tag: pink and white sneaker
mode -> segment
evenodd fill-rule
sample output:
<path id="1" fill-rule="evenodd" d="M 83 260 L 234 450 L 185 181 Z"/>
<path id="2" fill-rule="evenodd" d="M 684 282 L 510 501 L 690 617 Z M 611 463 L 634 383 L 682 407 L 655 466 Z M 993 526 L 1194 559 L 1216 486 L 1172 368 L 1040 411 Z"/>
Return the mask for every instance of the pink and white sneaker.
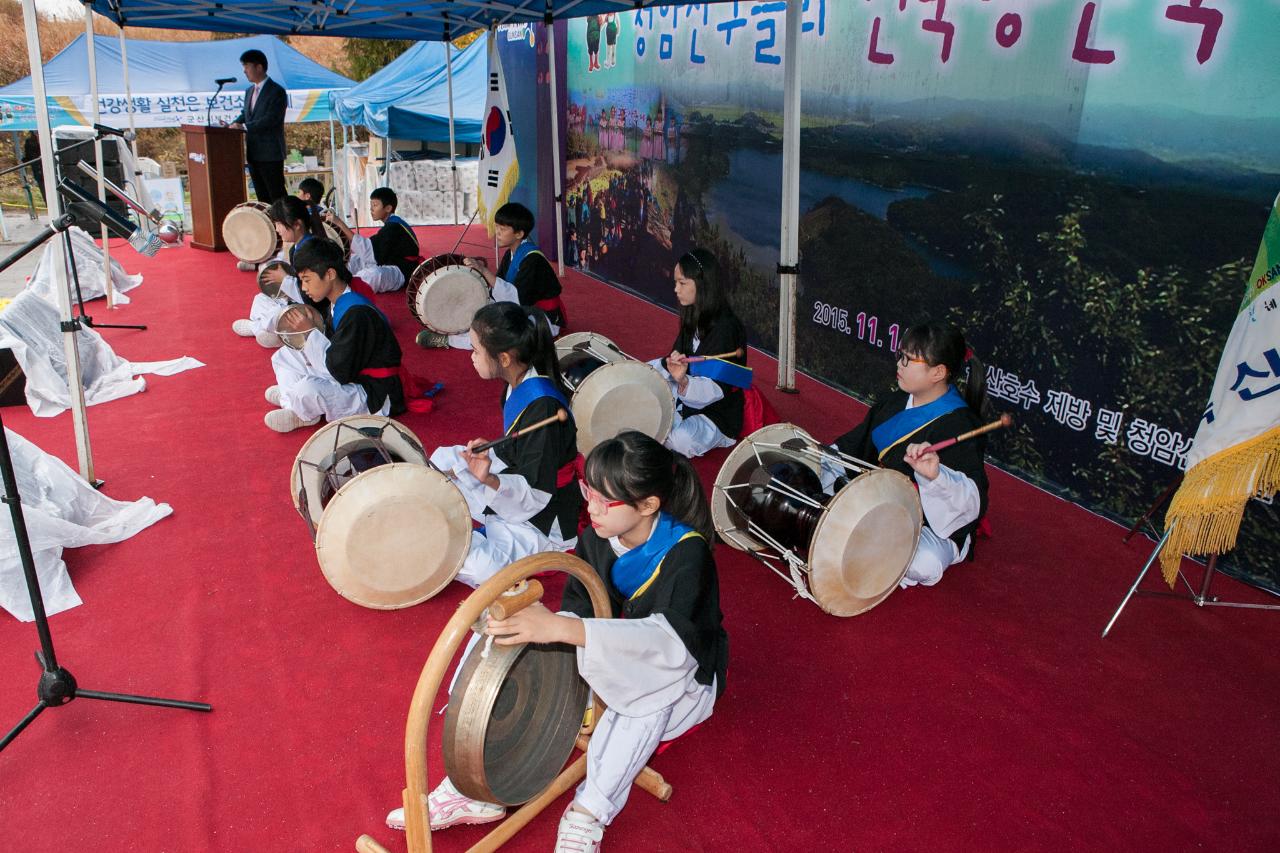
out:
<path id="1" fill-rule="evenodd" d="M 447 777 L 427 798 L 429 822 L 432 830 L 440 830 L 459 825 L 479 825 L 501 820 L 506 814 L 506 808 L 500 805 L 472 799 L 460 793 Z M 403 831 L 405 827 L 404 808 L 396 808 L 387 815 L 386 823 L 389 828 Z"/>
<path id="2" fill-rule="evenodd" d="M 601 848 L 604 825 L 592 815 L 573 809 L 572 804 L 564 813 L 559 824 L 556 844 L 554 849 L 555 853 L 597 853 Z"/>

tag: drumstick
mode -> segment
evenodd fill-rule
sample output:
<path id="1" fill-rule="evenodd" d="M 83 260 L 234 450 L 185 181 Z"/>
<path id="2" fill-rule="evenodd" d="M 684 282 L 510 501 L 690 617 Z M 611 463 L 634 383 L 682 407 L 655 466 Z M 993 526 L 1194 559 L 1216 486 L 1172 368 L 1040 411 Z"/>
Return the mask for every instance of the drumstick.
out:
<path id="1" fill-rule="evenodd" d="M 1012 425 L 1012 416 L 1006 413 L 1001 415 L 999 419 L 973 430 L 928 446 L 921 450 L 918 456 L 922 456 L 927 453 L 936 452 L 968 439 L 1002 428 L 1006 428 Z"/>
<path id="2" fill-rule="evenodd" d="M 712 355 L 706 355 L 688 356 L 683 359 L 683 363 L 689 363 L 700 362 L 712 359 L 729 359 L 739 357 L 743 355 L 743 349 L 739 348 L 731 352 Z"/>
<path id="3" fill-rule="evenodd" d="M 478 454 L 554 423 L 566 421 L 568 416 L 564 409 L 559 409 L 555 415 L 542 420 L 504 436 L 490 441 L 484 442 L 469 449 L 471 454 Z"/>

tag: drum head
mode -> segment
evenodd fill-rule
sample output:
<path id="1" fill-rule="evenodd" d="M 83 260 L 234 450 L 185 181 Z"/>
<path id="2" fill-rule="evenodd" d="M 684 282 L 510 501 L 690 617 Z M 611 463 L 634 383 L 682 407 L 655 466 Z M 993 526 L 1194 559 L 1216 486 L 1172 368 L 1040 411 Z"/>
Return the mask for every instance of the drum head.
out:
<path id="1" fill-rule="evenodd" d="M 344 232 L 326 221 L 322 223 L 323 230 L 328 238 L 343 248 L 344 258 L 350 259 L 350 240 Z"/>
<path id="2" fill-rule="evenodd" d="M 630 359 L 611 340 L 602 335 L 592 332 L 574 332 L 561 337 L 555 341 L 557 359 L 563 361 L 576 354 L 581 354 L 586 357 L 592 357 L 606 363 L 611 363 Z"/>
<path id="3" fill-rule="evenodd" d="M 241 261 L 257 264 L 269 259 L 279 250 L 280 240 L 267 213 L 268 207 L 257 202 L 247 202 L 235 206 L 226 216 L 222 224 L 223 239 L 231 253 Z"/>
<path id="4" fill-rule="evenodd" d="M 901 581 L 915 553 L 922 525 L 922 511 L 918 495 L 910 480 L 898 471 L 874 470 L 857 476 L 829 502 L 813 533 L 809 553 L 810 589 L 819 606 L 828 613 L 838 616 L 853 616 L 869 610 L 885 599 Z"/>
<path id="5" fill-rule="evenodd" d="M 297 455 L 291 471 L 290 492 L 295 508 L 307 523 L 313 535 L 330 495 L 365 468 L 353 469 L 366 463 L 356 461 L 340 470 L 330 470 L 335 463 L 340 465 L 355 453 L 364 452 L 370 444 L 381 443 L 390 462 L 408 462 L 425 465 L 429 457 L 414 434 L 401 424 L 387 417 L 372 415 L 357 415 L 329 423 L 312 435 L 304 444 Z"/>
<path id="6" fill-rule="evenodd" d="M 324 320 L 318 309 L 311 305 L 299 304 L 293 304 L 286 307 L 277 318 L 275 328 L 276 333 L 286 346 L 296 349 L 303 349 L 306 345 L 308 335 L 323 328 Z M 295 318 L 303 314 L 309 324 L 309 328 L 299 328 L 295 323 Z"/>
<path id="7" fill-rule="evenodd" d="M 463 564 L 469 549 L 472 526 L 467 504 L 460 491 L 437 470 L 415 463 L 393 463 L 367 470 L 343 485 L 325 508 L 316 530 L 315 549 L 324 577 L 338 593 L 354 603 L 374 609 L 396 609 L 411 606 L 432 597 L 452 581 Z"/>
<path id="8" fill-rule="evenodd" d="M 768 547 L 747 531 L 747 519 L 731 504 L 731 499 L 740 507 L 745 505 L 748 493 L 745 487 L 754 471 L 778 461 L 790 461 L 801 462 L 816 473 L 820 473 L 820 464 L 809 455 L 780 448 L 784 441 L 801 438 L 806 444 L 817 445 L 816 440 L 803 429 L 787 422 L 765 426 L 748 436 L 733 447 L 721 468 L 714 483 L 711 499 L 712 517 L 716 530 L 728 544 L 740 550 L 763 551 Z"/>
<path id="9" fill-rule="evenodd" d="M 671 431 L 675 410 L 675 403 L 668 381 L 655 369 L 646 363 L 632 360 L 624 360 L 604 365 L 586 376 L 573 394 L 571 406 L 577 428 L 577 445 L 580 453 L 587 454 L 597 445 L 625 430 L 637 430 L 662 443 Z"/>
<path id="10" fill-rule="evenodd" d="M 459 668 L 446 713 L 443 746 L 445 770 L 460 792 L 475 799 L 509 805 L 523 804 L 544 790 L 559 773 L 572 752 L 591 693 L 585 681 L 578 675 L 575 649 L 565 644 L 492 645 L 485 656 L 485 642 L 477 642 Z"/>
<path id="11" fill-rule="evenodd" d="M 440 334 L 461 334 L 467 331 L 476 312 L 491 300 L 486 280 L 482 273 L 463 265 L 450 265 L 436 269 L 427 276 L 415 293 L 413 312 L 424 326 Z"/>

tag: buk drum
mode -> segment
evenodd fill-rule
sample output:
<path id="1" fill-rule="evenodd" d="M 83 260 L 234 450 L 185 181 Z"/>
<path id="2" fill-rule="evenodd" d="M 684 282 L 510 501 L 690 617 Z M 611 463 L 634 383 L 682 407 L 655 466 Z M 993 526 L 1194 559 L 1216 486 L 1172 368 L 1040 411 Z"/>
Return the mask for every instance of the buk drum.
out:
<path id="1" fill-rule="evenodd" d="M 350 260 L 351 248 L 351 240 L 347 233 L 324 220 L 322 224 L 326 237 L 336 243 L 343 248 L 343 253 L 344 259 Z"/>
<path id="2" fill-rule="evenodd" d="M 292 467 L 290 488 L 294 505 L 311 530 L 321 571 L 335 591 L 356 604 L 375 609 L 396 609 L 412 606 L 434 596 L 458 574 L 468 552 L 472 528 L 469 510 L 461 492 L 445 475 L 431 466 L 423 446 L 409 430 L 390 418 L 360 414 L 330 423 L 311 437 L 300 450 Z"/>
<path id="3" fill-rule="evenodd" d="M 289 347 L 300 350 L 305 348 L 308 336 L 313 332 L 324 329 L 324 320 L 318 309 L 311 305 L 293 304 L 285 308 L 277 318 L 275 329 L 282 342 Z"/>
<path id="4" fill-rule="evenodd" d="M 861 614 L 887 598 L 904 576 L 916 550 L 922 524 L 922 511 L 917 491 L 906 476 L 848 456 L 823 445 L 799 427 L 784 423 L 767 426 L 751 434 L 731 450 L 715 481 L 710 504 L 716 530 L 729 545 L 748 552 L 793 585 L 798 596 L 812 601 L 826 612 L 840 617 Z M 848 483 L 827 498 L 820 481 L 823 461 L 842 472 Z"/>
<path id="5" fill-rule="evenodd" d="M 231 253 L 241 261 L 256 264 L 266 261 L 278 253 L 281 246 L 281 241 L 269 216 L 269 205 L 256 201 L 249 201 L 237 205 L 228 212 L 222 223 L 222 233 L 223 239 Z"/>
<path id="6" fill-rule="evenodd" d="M 577 427 L 579 453 L 587 454 L 597 445 L 626 430 L 637 430 L 661 442 L 669 435 L 674 420 L 675 402 L 668 381 L 650 364 L 630 358 L 608 339 L 593 332 L 575 332 L 556 340 L 556 352 L 566 384 L 572 391 L 571 408 Z"/>
<path id="7" fill-rule="evenodd" d="M 435 332 L 448 335 L 466 333 L 476 312 L 491 300 L 488 284 L 483 274 L 463 264 L 463 255 L 443 254 L 426 260 L 415 269 L 406 287 L 406 294 L 410 313 L 425 327 Z"/>
<path id="8" fill-rule="evenodd" d="M 288 262 L 277 259 L 268 262 L 260 267 L 257 274 L 257 281 L 260 291 L 270 298 L 275 299 L 281 295 L 281 285 L 269 279 L 266 274 L 272 269 L 282 269 L 285 275 L 296 277 L 296 271 Z"/>

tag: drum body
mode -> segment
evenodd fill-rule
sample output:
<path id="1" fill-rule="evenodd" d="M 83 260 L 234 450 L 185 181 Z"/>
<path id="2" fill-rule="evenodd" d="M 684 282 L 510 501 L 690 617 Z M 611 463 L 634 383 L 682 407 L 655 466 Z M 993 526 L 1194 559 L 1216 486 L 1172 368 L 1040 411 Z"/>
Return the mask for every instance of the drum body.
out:
<path id="1" fill-rule="evenodd" d="M 923 520 L 918 494 L 907 476 L 863 462 L 846 485 L 829 498 L 814 488 L 821 476 L 821 460 L 831 453 L 802 429 L 786 423 L 767 426 L 747 437 L 731 450 L 715 481 L 710 505 L 715 527 L 729 545 L 752 554 L 796 586 L 797 592 L 835 616 L 851 616 L 867 611 L 888 597 L 901 581 L 915 553 Z"/>
<path id="2" fill-rule="evenodd" d="M 323 222 L 322 225 L 326 236 L 331 240 L 343 248 L 343 254 L 345 259 L 350 259 L 351 249 L 351 241 L 345 232 L 338 228 L 327 222 Z"/>
<path id="3" fill-rule="evenodd" d="M 605 337 L 591 332 L 576 332 L 556 340 L 557 355 L 566 384 L 572 390 L 571 407 L 577 428 L 578 451 L 585 455 L 599 444 L 626 430 L 638 430 L 660 442 L 666 439 L 674 423 L 675 403 L 668 381 L 651 365 L 630 358 Z"/>
<path id="4" fill-rule="evenodd" d="M 241 261 L 256 264 L 269 260 L 280 251 L 281 241 L 268 214 L 270 206 L 255 200 L 236 205 L 225 217 L 222 224 L 223 239 L 231 253 Z"/>
<path id="5" fill-rule="evenodd" d="M 469 328 L 475 313 L 492 299 L 483 273 L 463 265 L 463 256 L 446 254 L 428 259 L 416 268 L 406 287 L 406 296 L 410 313 L 425 327 L 439 333 L 448 335 L 465 333 Z"/>
<path id="6" fill-rule="evenodd" d="M 322 573 L 336 592 L 358 605 L 376 609 L 396 609 L 411 606 L 434 596 L 454 578 L 463 564 L 470 544 L 471 521 L 467 503 L 455 485 L 428 464 L 426 452 L 411 431 L 389 418 L 363 414 L 334 422 L 314 434 L 301 448 L 292 469 L 291 488 L 294 504 L 312 532 Z"/>
<path id="7" fill-rule="evenodd" d="M 299 350 L 305 348 L 308 335 L 324 328 L 324 320 L 318 309 L 311 305 L 299 304 L 291 304 L 280 313 L 276 320 L 275 333 L 286 346 Z M 298 324 L 294 319 L 302 314 L 306 321 Z"/>

